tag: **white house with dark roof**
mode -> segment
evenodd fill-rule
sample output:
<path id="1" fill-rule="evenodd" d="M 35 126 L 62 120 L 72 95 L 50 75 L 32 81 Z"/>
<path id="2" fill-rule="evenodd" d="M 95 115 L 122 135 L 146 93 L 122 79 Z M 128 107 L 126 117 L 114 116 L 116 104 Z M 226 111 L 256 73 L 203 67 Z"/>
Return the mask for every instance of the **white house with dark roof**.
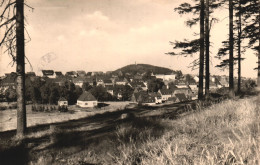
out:
<path id="1" fill-rule="evenodd" d="M 80 107 L 86 108 L 87 107 L 93 107 L 97 106 L 98 102 L 97 100 L 90 92 L 84 91 L 80 97 L 79 97 L 77 101 L 77 105 Z"/>
<path id="2" fill-rule="evenodd" d="M 53 70 L 42 70 L 42 76 L 45 77 L 51 78 L 55 78 L 55 75 Z"/>
<path id="3" fill-rule="evenodd" d="M 75 77 L 77 78 L 73 78 L 72 81 L 75 85 L 80 87 L 81 89 L 82 87 L 84 82 L 86 82 L 84 78 L 80 77 Z"/>
<path id="4" fill-rule="evenodd" d="M 61 106 L 68 106 L 68 103 L 67 99 L 66 99 L 63 97 L 61 97 L 58 101 L 58 105 Z"/>
<path id="5" fill-rule="evenodd" d="M 158 91 L 161 95 L 163 103 L 164 102 L 168 101 L 169 98 L 172 97 L 172 90 L 170 89 L 161 89 Z"/>

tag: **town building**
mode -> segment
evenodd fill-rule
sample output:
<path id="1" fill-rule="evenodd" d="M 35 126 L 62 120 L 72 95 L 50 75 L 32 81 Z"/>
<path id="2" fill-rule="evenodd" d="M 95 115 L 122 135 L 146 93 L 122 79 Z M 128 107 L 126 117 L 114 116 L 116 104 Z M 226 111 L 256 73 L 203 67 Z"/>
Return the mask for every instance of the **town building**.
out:
<path id="1" fill-rule="evenodd" d="M 77 105 L 80 107 L 86 108 L 87 107 L 94 107 L 98 105 L 98 101 L 97 100 L 90 92 L 84 91 L 80 97 L 79 97 L 77 101 Z"/>
<path id="2" fill-rule="evenodd" d="M 65 107 L 69 106 L 68 105 L 68 100 L 63 97 L 61 97 L 58 101 L 58 106 Z"/>

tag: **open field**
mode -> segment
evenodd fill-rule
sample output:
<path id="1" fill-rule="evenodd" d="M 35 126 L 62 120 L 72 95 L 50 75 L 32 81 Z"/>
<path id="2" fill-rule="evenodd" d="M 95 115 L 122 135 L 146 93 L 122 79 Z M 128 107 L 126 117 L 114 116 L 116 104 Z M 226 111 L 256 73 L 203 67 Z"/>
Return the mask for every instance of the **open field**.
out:
<path id="1" fill-rule="evenodd" d="M 74 120 L 94 115 L 94 114 L 98 114 L 106 112 L 110 112 L 118 110 L 121 110 L 125 108 L 125 106 L 129 104 L 129 102 L 105 102 L 108 106 L 97 109 L 93 108 L 84 109 L 80 108 L 78 108 L 75 106 L 69 106 L 69 112 L 63 113 L 57 112 L 59 111 L 49 113 L 43 112 L 32 112 L 31 107 L 31 105 L 27 105 L 27 126 L 29 127 L 44 124 L 48 124 L 53 123 L 62 122 L 70 120 Z M 8 110 L 0 111 L 0 132 L 5 131 L 12 130 L 16 129 L 17 125 L 16 109 L 10 109 Z"/>
<path id="2" fill-rule="evenodd" d="M 23 143 L 17 143 L 16 138 L 11 136 L 16 132 L 10 132 L 0 133 L 2 149 L 0 155 L 0 162 L 7 163 L 25 162 L 31 164 L 57 164 L 57 165 L 70 164 L 143 164 L 147 165 L 154 164 L 259 164 L 260 158 L 259 154 L 260 150 L 259 142 L 260 138 L 260 111 L 255 101 L 255 97 L 238 100 L 227 100 L 209 107 L 205 108 L 199 103 L 195 104 L 196 110 L 189 109 L 184 103 L 159 107 L 153 107 L 153 109 L 145 107 L 135 109 L 109 112 L 77 120 L 60 123 L 52 126 L 47 125 L 42 127 L 36 127 L 30 130 Z M 122 114 L 126 114 L 126 118 L 122 118 Z M 18 159 L 12 160 L 13 155 Z"/>

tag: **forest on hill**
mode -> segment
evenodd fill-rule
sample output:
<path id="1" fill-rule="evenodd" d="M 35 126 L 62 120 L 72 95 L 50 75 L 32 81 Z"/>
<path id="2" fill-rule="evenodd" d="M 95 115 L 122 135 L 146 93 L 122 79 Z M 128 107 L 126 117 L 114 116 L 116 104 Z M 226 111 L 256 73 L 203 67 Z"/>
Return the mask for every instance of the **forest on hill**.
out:
<path id="1" fill-rule="evenodd" d="M 122 72 L 122 74 L 131 73 L 129 74 L 134 75 L 138 73 L 141 74 L 151 72 L 154 74 L 167 74 L 178 73 L 182 74 L 181 71 L 175 71 L 171 69 L 163 67 L 156 66 L 147 64 L 130 64 L 132 65 L 128 65 L 118 69 L 113 72 L 113 73 L 117 73 Z"/>

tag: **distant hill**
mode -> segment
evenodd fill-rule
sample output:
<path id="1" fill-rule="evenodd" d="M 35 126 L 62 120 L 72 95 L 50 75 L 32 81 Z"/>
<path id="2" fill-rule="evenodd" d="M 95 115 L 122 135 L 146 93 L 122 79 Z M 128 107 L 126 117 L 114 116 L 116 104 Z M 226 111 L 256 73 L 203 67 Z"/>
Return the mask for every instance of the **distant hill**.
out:
<path id="1" fill-rule="evenodd" d="M 128 73 L 133 74 L 133 75 L 137 73 L 141 73 L 140 74 L 149 72 L 153 72 L 155 74 L 162 74 L 177 73 L 177 71 L 174 71 L 168 68 L 160 67 L 147 64 L 136 64 L 138 65 L 133 64 L 132 65 L 128 65 L 119 69 L 116 70 L 112 73 L 119 73 L 121 71 L 123 74 Z"/>

